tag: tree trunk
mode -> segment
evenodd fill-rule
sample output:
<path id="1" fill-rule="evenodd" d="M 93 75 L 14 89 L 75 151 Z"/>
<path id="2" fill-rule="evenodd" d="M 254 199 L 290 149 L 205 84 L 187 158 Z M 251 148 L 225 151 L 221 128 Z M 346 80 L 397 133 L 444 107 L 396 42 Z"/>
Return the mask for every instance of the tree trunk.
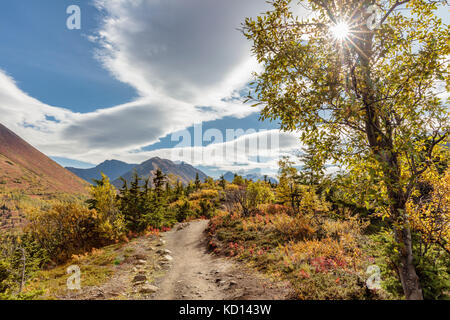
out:
<path id="1" fill-rule="evenodd" d="M 376 134 L 372 134 L 376 130 L 367 130 L 369 141 L 374 146 L 373 150 L 382 168 L 388 193 L 388 197 L 390 202 L 390 211 L 396 242 L 400 247 L 398 271 L 405 296 L 407 300 L 423 300 L 423 295 L 420 284 L 413 261 L 412 238 L 408 218 L 406 214 L 406 208 L 407 198 L 400 184 L 401 171 L 397 154 L 392 151 L 392 142 L 379 139 Z M 373 125 L 368 128 L 373 129 Z"/>
<path id="2" fill-rule="evenodd" d="M 399 253 L 399 257 L 398 272 L 404 293 L 407 300 L 423 300 L 423 295 L 420 284 L 419 278 L 417 274 L 413 260 L 412 239 L 410 226 L 408 217 L 406 213 L 406 204 L 407 200 L 399 185 L 398 186 L 395 182 L 399 181 L 399 170 L 395 170 L 398 168 L 398 160 L 396 156 L 391 154 L 392 155 L 388 157 L 390 166 L 385 173 L 390 179 L 391 184 L 388 184 L 388 196 L 391 204 L 390 209 L 391 217 L 393 221 L 393 227 L 395 234 L 395 239 L 400 248 Z"/>
<path id="3" fill-rule="evenodd" d="M 411 235 L 411 231 L 408 222 L 404 221 L 403 225 L 399 228 L 395 230 L 395 234 L 396 240 L 401 246 L 398 269 L 401 282 L 405 296 L 407 300 L 423 300 L 423 294 L 413 261 L 412 242 Z"/>

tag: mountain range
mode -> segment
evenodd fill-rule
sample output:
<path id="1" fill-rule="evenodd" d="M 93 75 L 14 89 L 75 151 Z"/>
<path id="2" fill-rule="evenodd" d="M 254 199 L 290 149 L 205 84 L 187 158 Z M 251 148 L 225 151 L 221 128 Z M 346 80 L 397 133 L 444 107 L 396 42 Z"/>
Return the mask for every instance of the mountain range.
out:
<path id="1" fill-rule="evenodd" d="M 177 163 L 166 159 L 162 159 L 158 157 L 154 157 L 140 164 L 130 164 L 116 160 L 109 160 L 104 162 L 93 168 L 87 169 L 81 169 L 68 167 L 67 169 L 82 178 L 88 182 L 92 183 L 92 179 L 100 179 L 102 172 L 109 177 L 115 187 L 120 187 L 124 184 L 120 179 L 122 176 L 128 183 L 132 180 L 135 171 L 143 179 L 150 178 L 150 182 L 153 179 L 155 171 L 159 168 L 165 175 L 172 175 L 176 179 L 185 184 L 195 180 L 197 174 L 202 181 L 208 176 L 200 170 L 185 162 Z"/>
<path id="2" fill-rule="evenodd" d="M 88 184 L 78 177 L 55 162 L 39 151 L 6 127 L 0 124 L 0 187 L 5 187 L 11 190 L 22 190 L 29 194 L 46 194 L 55 192 L 78 193 L 86 193 Z"/>
<path id="3" fill-rule="evenodd" d="M 101 179 L 101 173 L 103 173 L 109 177 L 111 181 L 113 181 L 135 168 L 139 164 L 131 164 L 116 160 L 107 160 L 93 168 L 86 169 L 82 169 L 71 167 L 67 167 L 65 168 L 91 184 L 93 179 Z"/>

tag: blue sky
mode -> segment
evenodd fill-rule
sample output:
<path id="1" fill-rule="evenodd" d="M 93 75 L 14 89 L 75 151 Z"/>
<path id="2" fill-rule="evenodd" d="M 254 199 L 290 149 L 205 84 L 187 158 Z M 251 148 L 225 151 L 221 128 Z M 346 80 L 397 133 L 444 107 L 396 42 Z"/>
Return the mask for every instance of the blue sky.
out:
<path id="1" fill-rule="evenodd" d="M 90 1 L 64 0 L 41 0 L 37 1 L 27 0 L 18 1 L 2 1 L 0 13 L 0 68 L 13 76 L 21 89 L 33 97 L 49 105 L 64 107 L 77 112 L 85 112 L 113 106 L 127 102 L 136 97 L 136 91 L 130 86 L 117 80 L 93 58 L 93 52 L 96 48 L 96 44 L 88 40 L 87 35 L 93 34 L 98 26 L 101 16 L 100 12 L 94 7 Z M 79 4 L 82 9 L 82 30 L 68 30 L 65 26 L 67 17 L 66 8 L 72 4 Z"/>
<path id="2" fill-rule="evenodd" d="M 0 17 L 0 122 L 64 166 L 89 167 L 109 159 L 116 159 L 133 163 L 140 163 L 154 156 L 189 162 L 219 175 L 221 171 L 259 171 L 270 174 L 276 173 L 278 157 L 301 149 L 297 133 L 280 133 L 276 122 L 258 122 L 258 110 L 243 103 L 242 94 L 247 92 L 252 71 L 257 71 L 259 67 L 250 51 L 250 44 L 237 29 L 247 16 L 255 16 L 267 9 L 268 5 L 262 0 L 114 0 L 18 0 L 1 2 Z M 209 139 L 214 142 L 193 143 L 188 146 L 179 146 L 178 135 L 192 136 L 200 123 L 205 134 L 222 135 L 229 129 L 243 129 L 243 136 L 237 135 L 232 142 Z M 257 144 L 272 135 L 277 139 L 277 148 L 269 147 L 256 156 L 240 146 L 234 159 L 221 159 L 219 151 L 232 143 Z M 68 30 L 66 8 L 77 4 L 81 10 L 81 30 Z M 202 157 L 185 156 L 183 152 L 204 153 Z M 440 11 L 448 24 L 449 17 L 445 8 Z M 296 14 L 305 15 L 299 5 Z M 173 151 L 183 151 L 181 155 Z"/>
<path id="3" fill-rule="evenodd" d="M 246 16 L 256 15 L 267 8 L 266 2 L 258 0 L 238 1 L 169 0 L 165 1 L 141 0 L 137 1 L 123 0 L 112 1 L 100 0 L 23 0 L 3 2 L 0 14 L 0 84 L 5 90 L 0 95 L 1 122 L 64 166 L 90 167 L 110 158 L 137 163 L 153 156 L 170 157 L 170 150 L 180 145 L 173 138 L 173 133 L 187 132 L 194 135 L 194 125 L 201 123 L 204 131 L 217 130 L 226 135 L 226 130 L 242 129 L 245 136 L 258 140 L 258 134 L 248 134 L 262 130 L 277 131 L 278 123 L 258 121 L 258 110 L 245 105 L 241 95 L 247 92 L 247 85 L 257 64 L 250 55 L 250 43 L 236 30 Z M 258 157 L 247 155 L 234 161 L 215 164 L 205 157 L 198 161 L 183 158 L 171 160 L 183 160 L 219 172 L 223 170 L 254 170 L 260 167 Z M 66 27 L 67 7 L 75 4 L 81 8 L 81 30 L 70 30 Z M 278 153 L 265 170 L 274 170 Z M 206 141 L 191 147 L 205 147 L 212 143 Z M 286 137 L 291 144 L 293 137 Z"/>

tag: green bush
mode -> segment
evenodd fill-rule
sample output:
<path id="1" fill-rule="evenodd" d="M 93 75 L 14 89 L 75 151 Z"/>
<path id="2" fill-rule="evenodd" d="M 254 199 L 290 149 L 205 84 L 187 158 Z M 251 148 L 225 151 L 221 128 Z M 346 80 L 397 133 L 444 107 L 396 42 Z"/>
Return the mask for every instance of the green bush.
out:
<path id="1" fill-rule="evenodd" d="M 104 219 L 103 215 L 95 211 L 75 203 L 68 204 L 57 204 L 47 211 L 36 210 L 29 215 L 29 224 L 26 229 L 30 235 L 48 255 L 52 261 L 57 263 L 65 261 L 75 254 L 79 254 L 114 242 L 118 240 L 118 236 L 115 232 L 111 233 L 110 231 L 112 227 L 109 221 Z"/>

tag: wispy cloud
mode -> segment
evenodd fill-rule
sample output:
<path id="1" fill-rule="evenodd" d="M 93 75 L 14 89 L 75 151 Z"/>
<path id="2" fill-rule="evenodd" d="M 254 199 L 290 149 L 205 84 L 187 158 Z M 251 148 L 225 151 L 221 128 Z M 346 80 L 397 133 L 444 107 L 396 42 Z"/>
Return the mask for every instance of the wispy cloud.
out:
<path id="1" fill-rule="evenodd" d="M 75 113 L 70 110 L 44 104 L 21 91 L 11 76 L 0 70 L 0 113 L 2 122 L 44 152 L 50 155 L 97 163 L 107 158 L 115 158 L 132 161 L 143 160 L 153 155 L 163 156 L 171 150 L 161 150 L 149 152 L 135 152 L 140 149 L 156 142 L 162 137 L 191 126 L 196 123 L 231 117 L 242 118 L 258 110 L 243 104 L 239 92 L 249 83 L 251 72 L 259 68 L 250 54 L 250 45 L 237 29 L 246 16 L 254 16 L 267 9 L 267 4 L 260 0 L 212 0 L 208 1 L 200 0 L 119 0 L 115 1 L 95 0 L 95 4 L 104 14 L 97 33 L 89 37 L 101 47 L 94 55 L 114 77 L 134 87 L 140 95 L 135 101 L 121 105 L 88 113 Z M 250 166 L 257 164 L 250 157 L 238 161 Z M 220 167 L 232 166 L 231 162 L 215 159 Z"/>

